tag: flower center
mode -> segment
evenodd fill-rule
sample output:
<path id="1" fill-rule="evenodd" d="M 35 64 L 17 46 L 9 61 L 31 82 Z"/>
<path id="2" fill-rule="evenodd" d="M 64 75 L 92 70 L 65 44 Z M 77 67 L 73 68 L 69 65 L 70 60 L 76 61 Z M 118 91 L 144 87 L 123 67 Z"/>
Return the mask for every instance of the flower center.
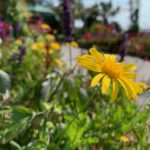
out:
<path id="1" fill-rule="evenodd" d="M 123 74 L 123 70 L 119 65 L 118 63 L 112 61 L 106 60 L 101 64 L 101 68 L 102 72 L 109 76 L 111 78 L 117 79 Z"/>

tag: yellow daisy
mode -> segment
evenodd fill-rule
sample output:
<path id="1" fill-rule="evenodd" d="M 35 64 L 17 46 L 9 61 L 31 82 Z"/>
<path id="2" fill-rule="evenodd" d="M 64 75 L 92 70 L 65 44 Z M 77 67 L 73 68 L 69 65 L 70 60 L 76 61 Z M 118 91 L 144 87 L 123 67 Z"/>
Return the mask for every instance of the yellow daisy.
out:
<path id="1" fill-rule="evenodd" d="M 124 143 L 128 143 L 129 142 L 129 138 L 126 136 L 121 136 L 120 139 L 120 141 Z"/>
<path id="2" fill-rule="evenodd" d="M 51 34 L 46 34 L 45 36 L 46 40 L 51 40 L 49 41 L 55 40 L 55 36 Z"/>
<path id="3" fill-rule="evenodd" d="M 50 26 L 48 24 L 45 23 L 41 24 L 40 28 L 41 27 L 43 29 L 49 30 L 50 28 Z"/>
<path id="4" fill-rule="evenodd" d="M 38 45 L 39 44 L 35 43 L 31 46 L 32 50 L 38 50 L 39 48 L 38 49 Z"/>
<path id="5" fill-rule="evenodd" d="M 23 44 L 22 43 L 21 39 L 16 39 L 15 42 L 15 44 L 19 45 Z"/>
<path id="6" fill-rule="evenodd" d="M 64 64 L 61 60 L 57 59 L 56 58 L 54 62 L 57 64 L 55 65 L 59 65 L 57 66 L 62 67 Z"/>
<path id="7" fill-rule="evenodd" d="M 104 55 L 98 52 L 95 48 L 91 48 L 90 51 L 90 55 L 87 54 L 77 57 L 78 63 L 83 67 L 89 70 L 94 71 L 99 73 L 92 79 L 91 85 L 92 87 L 96 86 L 100 81 L 102 86 L 101 89 L 102 93 L 105 94 L 107 93 L 111 83 L 112 85 L 112 91 L 111 102 L 115 100 L 118 94 L 118 85 L 120 84 L 123 88 L 129 100 L 130 99 L 136 99 L 138 94 L 142 93 L 143 91 L 141 87 L 132 80 L 136 77 L 136 73 L 129 71 L 137 69 L 136 68 L 136 66 L 132 64 L 120 63 L 116 61 L 116 56 L 114 55 L 104 54 Z"/>
<path id="8" fill-rule="evenodd" d="M 66 45 L 67 46 L 71 46 L 77 48 L 79 46 L 77 42 L 73 41 L 74 42 L 69 42 L 71 43 L 67 42 Z"/>
<path id="9" fill-rule="evenodd" d="M 35 43 L 34 43 L 31 48 L 33 49 L 31 50 L 40 51 L 38 50 L 43 51 L 45 49 L 45 45 L 46 45 L 44 41 L 39 41 Z"/>
<path id="10" fill-rule="evenodd" d="M 60 48 L 60 47 L 59 43 L 55 42 L 51 42 L 50 45 L 51 48 L 55 50 L 59 50 Z"/>

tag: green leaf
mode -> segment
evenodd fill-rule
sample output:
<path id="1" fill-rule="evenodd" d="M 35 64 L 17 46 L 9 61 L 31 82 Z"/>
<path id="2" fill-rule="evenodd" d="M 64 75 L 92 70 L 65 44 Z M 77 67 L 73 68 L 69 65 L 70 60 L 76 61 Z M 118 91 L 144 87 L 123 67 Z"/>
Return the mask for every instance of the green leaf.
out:
<path id="1" fill-rule="evenodd" d="M 122 111 L 123 111 L 121 107 L 119 106 L 118 105 L 116 112 L 114 112 L 114 117 L 115 121 L 120 121 L 122 116 Z"/>
<path id="2" fill-rule="evenodd" d="M 0 132 L 0 136 L 1 134 L 0 140 L 4 140 L 3 139 L 7 142 L 17 137 L 18 137 L 18 136 L 27 126 L 27 124 L 29 120 L 29 118 L 25 118 L 19 121 L 15 122 L 6 128 L 5 129 L 1 129 Z"/>
<path id="3" fill-rule="evenodd" d="M 20 145 L 16 142 L 12 140 L 11 142 L 10 140 L 10 144 L 17 150 L 23 150 Z"/>
<path id="4" fill-rule="evenodd" d="M 0 71 L 0 93 L 3 93 L 3 95 L 6 91 L 7 90 L 10 88 L 10 79 L 9 75 L 5 72 L 1 70 Z"/>
<path id="5" fill-rule="evenodd" d="M 40 141 L 35 141 L 37 142 L 33 142 L 31 146 L 26 149 L 28 150 L 46 150 L 46 144 Z"/>
<path id="6" fill-rule="evenodd" d="M 32 110 L 26 107 L 19 105 L 18 106 L 14 106 L 12 110 L 12 119 L 15 121 L 19 121 L 20 119 L 28 117 L 32 115 Z"/>
<path id="7" fill-rule="evenodd" d="M 98 139 L 96 138 L 88 137 L 90 138 L 83 139 L 81 143 L 83 144 L 87 144 L 85 145 L 90 144 L 98 143 Z"/>
<path id="8" fill-rule="evenodd" d="M 58 148 L 56 144 L 54 143 L 52 143 L 48 145 L 47 149 L 50 150 L 58 150 Z"/>
<path id="9" fill-rule="evenodd" d="M 11 112 L 11 107 L 9 106 L 2 106 L 4 107 L 0 108 L 0 116 L 2 114 Z"/>

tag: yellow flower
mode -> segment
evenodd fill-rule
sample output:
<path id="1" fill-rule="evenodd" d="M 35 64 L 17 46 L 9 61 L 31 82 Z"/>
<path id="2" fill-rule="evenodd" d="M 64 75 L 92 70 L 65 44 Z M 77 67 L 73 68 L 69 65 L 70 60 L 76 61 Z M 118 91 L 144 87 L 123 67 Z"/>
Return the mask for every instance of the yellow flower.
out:
<path id="1" fill-rule="evenodd" d="M 59 43 L 55 42 L 51 42 L 50 45 L 51 48 L 56 50 L 60 49 L 60 47 Z"/>
<path id="2" fill-rule="evenodd" d="M 74 41 L 72 43 L 71 41 L 71 46 L 76 47 L 78 47 L 78 43 Z"/>
<path id="3" fill-rule="evenodd" d="M 39 51 L 37 50 L 43 51 L 44 48 L 45 50 L 45 42 L 44 41 L 40 41 L 38 42 L 37 42 L 32 45 L 32 49 L 35 50 L 36 50 Z"/>
<path id="4" fill-rule="evenodd" d="M 55 51 L 53 49 L 49 49 L 49 54 L 54 54 Z M 46 52 L 45 51 L 45 53 L 46 53 Z"/>
<path id="5" fill-rule="evenodd" d="M 45 37 L 46 39 L 51 41 L 54 40 L 55 40 L 55 36 L 51 34 L 46 34 Z"/>
<path id="6" fill-rule="evenodd" d="M 137 98 L 137 94 L 139 94 L 143 92 L 142 88 L 132 80 L 136 77 L 136 73 L 129 71 L 137 69 L 136 68 L 136 66 L 132 64 L 120 63 L 116 61 L 116 56 L 114 55 L 104 54 L 104 55 L 98 52 L 95 48 L 91 48 L 90 51 L 91 56 L 87 54 L 77 57 L 77 59 L 80 65 L 85 68 L 92 71 L 98 72 L 98 73 L 92 80 L 91 85 L 92 87 L 96 86 L 100 81 L 102 86 L 101 90 L 103 94 L 106 94 L 110 86 L 111 83 L 112 85 L 112 91 L 111 102 L 113 102 L 116 98 L 118 94 L 118 85 L 120 84 L 123 88 L 126 94 L 128 99 L 135 99 Z"/>
<path id="7" fill-rule="evenodd" d="M 37 42 L 37 43 L 40 49 L 41 48 L 45 47 L 45 45 L 46 45 L 44 41 L 41 41 Z"/>
<path id="8" fill-rule="evenodd" d="M 120 141 L 124 143 L 128 143 L 129 142 L 129 138 L 126 136 L 121 136 L 120 139 Z"/>
<path id="9" fill-rule="evenodd" d="M 74 41 L 69 43 L 68 41 L 66 44 L 66 46 L 78 47 L 78 43 Z"/>
<path id="10" fill-rule="evenodd" d="M 24 12 L 23 15 L 26 19 L 29 19 L 32 15 L 32 13 L 28 12 Z"/>
<path id="11" fill-rule="evenodd" d="M 142 89 L 147 90 L 150 86 L 146 84 L 143 82 L 137 82 L 137 83 Z"/>
<path id="12" fill-rule="evenodd" d="M 39 44 L 35 43 L 31 46 L 32 50 L 38 50 L 38 45 Z"/>
<path id="13" fill-rule="evenodd" d="M 40 27 L 43 29 L 49 30 L 50 28 L 51 27 L 47 24 L 43 23 L 43 25 L 42 23 Z"/>
<path id="14" fill-rule="evenodd" d="M 16 39 L 15 42 L 15 44 L 19 45 L 23 44 L 22 43 L 21 39 Z"/>
<path id="15" fill-rule="evenodd" d="M 64 65 L 63 62 L 58 59 L 55 59 L 55 63 L 60 67 L 62 67 Z"/>

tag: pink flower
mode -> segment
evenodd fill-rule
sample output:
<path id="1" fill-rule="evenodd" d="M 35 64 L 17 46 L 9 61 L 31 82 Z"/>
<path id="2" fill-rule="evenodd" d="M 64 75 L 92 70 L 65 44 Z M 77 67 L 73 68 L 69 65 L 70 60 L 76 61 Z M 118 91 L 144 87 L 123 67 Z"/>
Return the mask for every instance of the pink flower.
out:
<path id="1" fill-rule="evenodd" d="M 111 25 L 109 25 L 108 28 L 111 32 L 113 28 L 113 26 Z"/>
<path id="2" fill-rule="evenodd" d="M 144 47 L 140 45 L 136 45 L 135 48 L 137 53 L 139 53 L 143 51 L 144 49 Z"/>
<path id="3" fill-rule="evenodd" d="M 7 23 L 0 22 L 0 37 L 3 39 L 9 36 L 9 35 L 12 30 L 12 28 L 11 24 Z"/>
<path id="4" fill-rule="evenodd" d="M 84 35 L 84 38 L 87 39 L 92 39 L 92 35 L 89 33 L 88 33 Z"/>

